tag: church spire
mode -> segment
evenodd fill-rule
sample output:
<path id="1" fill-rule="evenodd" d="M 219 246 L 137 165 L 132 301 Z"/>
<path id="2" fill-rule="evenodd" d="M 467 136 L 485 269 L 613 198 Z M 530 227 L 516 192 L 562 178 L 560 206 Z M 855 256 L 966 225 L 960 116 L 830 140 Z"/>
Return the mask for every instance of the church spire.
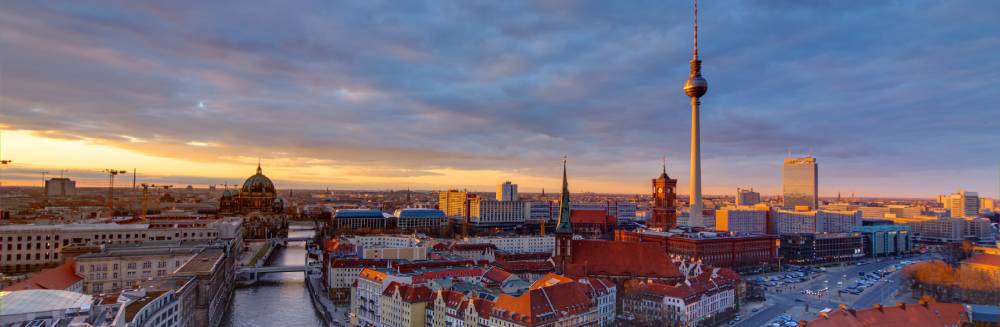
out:
<path id="1" fill-rule="evenodd" d="M 259 158 L 258 160 L 258 164 L 256 172 L 258 174 L 262 174 L 261 163 Z"/>
<path id="2" fill-rule="evenodd" d="M 566 156 L 563 159 L 563 171 L 562 190 L 560 202 L 559 214 L 557 224 L 555 231 L 558 234 L 572 234 L 573 230 L 570 218 L 570 198 L 569 194 L 566 164 L 567 163 Z"/>

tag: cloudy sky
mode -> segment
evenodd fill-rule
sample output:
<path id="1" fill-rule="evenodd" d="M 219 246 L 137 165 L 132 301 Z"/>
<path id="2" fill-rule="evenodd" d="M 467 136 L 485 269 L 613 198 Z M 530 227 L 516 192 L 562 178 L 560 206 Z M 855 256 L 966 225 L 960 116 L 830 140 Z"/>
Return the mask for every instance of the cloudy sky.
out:
<path id="1" fill-rule="evenodd" d="M 685 191 L 688 181 L 690 110 L 681 89 L 691 54 L 691 4 L 686 1 L 255 1 L 251 2 L 187 1 L 150 2 L 4 1 L 0 6 L 0 123 L 4 158 L 15 160 L 3 170 L 5 185 L 39 183 L 41 170 L 56 173 L 63 169 L 86 185 L 102 185 L 101 168 L 139 169 L 139 180 L 203 185 L 239 182 L 254 171 L 258 158 L 279 187 L 384 188 L 439 189 L 449 187 L 489 190 L 507 178 L 521 185 L 523 191 L 557 190 L 561 156 L 568 155 L 573 191 L 645 193 L 666 155 L 668 171 Z M 701 55 L 710 88 L 702 107 L 703 184 L 708 194 L 732 193 L 736 187 L 753 187 L 768 194 L 780 191 L 780 162 L 787 154 L 814 154 L 820 163 L 820 195 L 930 196 L 963 188 L 997 196 L 1000 146 L 1000 1 L 760 1 L 703 1 L 699 9 Z"/>

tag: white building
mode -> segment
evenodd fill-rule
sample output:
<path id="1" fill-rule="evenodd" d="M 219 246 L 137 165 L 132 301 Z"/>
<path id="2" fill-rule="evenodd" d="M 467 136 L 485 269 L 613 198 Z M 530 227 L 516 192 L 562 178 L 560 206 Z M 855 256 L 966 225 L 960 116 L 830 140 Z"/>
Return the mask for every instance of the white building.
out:
<path id="1" fill-rule="evenodd" d="M 554 235 L 519 235 L 517 236 L 475 237 L 461 242 L 463 243 L 474 244 L 493 244 L 498 251 L 510 253 L 541 253 L 545 252 L 550 253 L 554 250 Z"/>
<path id="2" fill-rule="evenodd" d="M 768 208 L 765 206 L 737 206 L 735 207 L 725 207 L 716 211 L 715 228 L 719 231 L 726 231 L 747 234 L 767 234 L 767 224 Z"/>
<path id="3" fill-rule="evenodd" d="M 768 223 L 769 233 L 776 234 L 817 233 L 839 233 L 850 232 L 856 227 L 862 225 L 861 212 L 856 210 L 852 211 L 834 211 L 830 210 L 798 211 L 791 210 L 773 209 L 771 212 L 770 222 Z"/>
<path id="4" fill-rule="evenodd" d="M 518 188 L 517 184 L 512 184 L 509 180 L 504 183 L 498 185 L 496 195 L 496 201 L 518 201 Z"/>
<path id="5" fill-rule="evenodd" d="M 210 220 L 186 222 L 182 224 L 167 223 L 133 224 L 100 223 L 96 224 L 54 224 L 50 225 L 38 224 L 0 226 L 0 237 L 3 241 L 0 245 L 3 250 L 0 255 L 0 271 L 26 271 L 58 265 L 64 261 L 62 253 L 66 248 L 99 246 L 105 244 L 123 244 L 157 240 L 209 241 L 218 239 L 233 233 L 233 228 L 240 230 L 239 218 L 231 220 Z"/>
<path id="6" fill-rule="evenodd" d="M 478 226 L 506 226 L 524 224 L 526 216 L 525 203 L 521 201 L 500 201 L 478 197 L 474 197 L 469 200 L 469 222 Z"/>

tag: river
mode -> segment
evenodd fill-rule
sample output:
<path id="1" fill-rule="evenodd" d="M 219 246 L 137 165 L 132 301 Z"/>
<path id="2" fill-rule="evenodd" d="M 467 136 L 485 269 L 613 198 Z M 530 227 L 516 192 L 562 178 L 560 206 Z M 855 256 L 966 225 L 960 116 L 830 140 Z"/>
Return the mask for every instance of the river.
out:
<path id="1" fill-rule="evenodd" d="M 304 274 L 300 272 L 263 274 L 258 283 L 252 286 L 240 287 L 236 289 L 232 303 L 226 316 L 223 321 L 222 326 L 242 327 L 259 326 L 323 326 L 322 320 L 317 314 L 312 306 L 310 296 L 304 282 Z M 277 247 L 268 265 L 300 265 L 304 264 L 306 252 L 304 242 L 290 242 L 286 248 Z M 313 236 L 314 230 L 295 229 L 301 226 L 292 226 L 289 237 Z"/>

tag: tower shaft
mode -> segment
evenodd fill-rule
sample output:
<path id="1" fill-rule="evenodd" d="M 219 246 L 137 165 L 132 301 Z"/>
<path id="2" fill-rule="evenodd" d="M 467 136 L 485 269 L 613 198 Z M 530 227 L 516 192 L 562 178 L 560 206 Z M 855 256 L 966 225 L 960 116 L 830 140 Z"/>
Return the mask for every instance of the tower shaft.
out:
<path id="1" fill-rule="evenodd" d="M 700 99 L 697 97 L 691 97 L 692 122 L 691 133 L 691 137 L 690 188 L 689 199 L 690 205 L 688 225 L 695 227 L 703 227 L 702 217 L 703 209 L 702 203 L 701 182 L 700 145 Z"/>

